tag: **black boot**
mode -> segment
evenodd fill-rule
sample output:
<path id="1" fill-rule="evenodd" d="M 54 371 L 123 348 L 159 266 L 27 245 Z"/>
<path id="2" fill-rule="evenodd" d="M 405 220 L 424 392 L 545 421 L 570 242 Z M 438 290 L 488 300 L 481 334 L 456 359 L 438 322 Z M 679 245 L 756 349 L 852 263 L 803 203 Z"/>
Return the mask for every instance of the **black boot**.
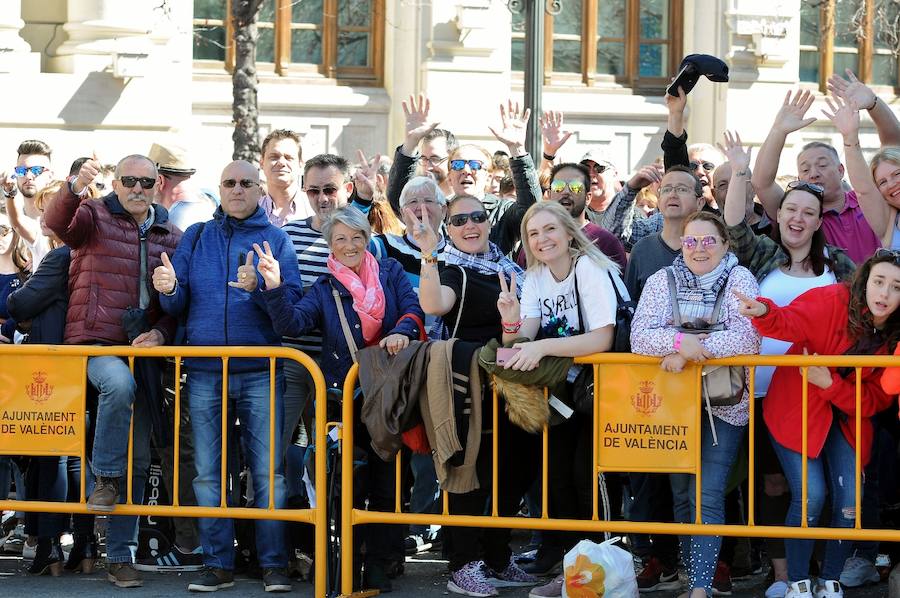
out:
<path id="1" fill-rule="evenodd" d="M 93 572 L 95 565 L 99 558 L 99 552 L 96 535 L 92 534 L 75 534 L 74 538 L 74 542 L 67 561 L 65 565 L 66 570 L 80 572 L 88 574 Z"/>
<path id="2" fill-rule="evenodd" d="M 62 572 L 63 566 L 62 562 L 64 557 L 57 537 L 39 537 L 36 550 L 36 554 L 32 564 L 28 569 L 28 573 L 35 575 L 44 575 L 48 573 L 55 577 L 59 576 Z"/>

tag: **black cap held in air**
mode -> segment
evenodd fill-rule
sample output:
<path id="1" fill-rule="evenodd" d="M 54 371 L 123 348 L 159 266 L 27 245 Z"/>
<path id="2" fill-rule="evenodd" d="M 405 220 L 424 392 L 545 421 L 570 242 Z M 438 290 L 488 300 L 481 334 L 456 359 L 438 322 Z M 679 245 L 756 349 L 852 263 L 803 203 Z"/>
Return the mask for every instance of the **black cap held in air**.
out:
<path id="1" fill-rule="evenodd" d="M 667 89 L 668 94 L 678 97 L 677 88 L 681 87 L 685 94 L 689 93 L 696 84 L 701 76 L 705 76 L 715 82 L 729 82 L 728 74 L 729 70 L 727 64 L 719 58 L 704 54 L 692 54 L 687 56 L 682 60 L 677 76 Z"/>

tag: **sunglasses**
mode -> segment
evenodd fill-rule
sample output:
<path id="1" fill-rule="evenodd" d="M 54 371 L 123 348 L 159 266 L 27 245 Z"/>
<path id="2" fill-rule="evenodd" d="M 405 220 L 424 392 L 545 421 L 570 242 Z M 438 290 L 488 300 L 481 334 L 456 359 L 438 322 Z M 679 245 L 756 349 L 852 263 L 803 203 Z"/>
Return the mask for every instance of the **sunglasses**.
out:
<path id="1" fill-rule="evenodd" d="M 717 245 L 720 241 L 719 237 L 712 235 L 706 235 L 702 236 L 684 236 L 680 237 L 682 246 L 686 249 L 691 250 L 695 249 L 699 244 L 704 248 L 708 248 Z"/>
<path id="2" fill-rule="evenodd" d="M 151 189 L 156 183 L 156 179 L 149 177 L 122 176 L 118 179 L 124 187 L 129 189 L 133 188 L 135 184 L 140 183 L 141 188 L 145 190 Z"/>
<path id="3" fill-rule="evenodd" d="M 691 170 L 696 170 L 702 166 L 703 170 L 707 172 L 711 172 L 715 169 L 715 165 L 711 162 L 707 161 L 690 161 L 689 163 Z"/>
<path id="4" fill-rule="evenodd" d="M 449 162 L 451 170 L 458 171 L 462 171 L 467 164 L 472 171 L 478 171 L 482 169 L 484 165 L 483 161 L 471 159 L 471 160 L 456 159 Z"/>
<path id="5" fill-rule="evenodd" d="M 432 166 L 437 166 L 449 158 L 446 156 L 442 157 L 434 156 L 421 156 L 417 159 L 422 165 L 429 164 Z"/>
<path id="6" fill-rule="evenodd" d="M 336 195 L 338 191 L 338 187 L 332 186 L 327 186 L 321 189 L 315 188 L 309 188 L 304 190 L 308 197 L 317 197 L 321 193 L 327 196 L 332 196 Z"/>
<path id="7" fill-rule="evenodd" d="M 14 172 L 15 172 L 17 176 L 23 177 L 30 171 L 33 176 L 36 177 L 40 176 L 44 172 L 49 170 L 48 168 L 40 165 L 30 166 L 31 167 L 23 166 L 18 166 L 14 168 Z"/>
<path id="8" fill-rule="evenodd" d="M 886 258 L 891 259 L 894 265 L 900 266 L 900 250 L 894 250 L 885 248 L 881 248 L 874 253 L 874 257 L 881 260 Z"/>
<path id="9" fill-rule="evenodd" d="M 551 191 L 558 193 L 563 192 L 567 187 L 572 193 L 579 194 L 585 190 L 585 185 L 583 181 L 573 180 L 568 181 L 560 179 L 555 179 L 551 182 L 550 187 Z"/>
<path id="10" fill-rule="evenodd" d="M 449 217 L 448 221 L 452 226 L 459 227 L 463 226 L 471 219 L 473 223 L 478 224 L 484 223 L 488 218 L 487 214 L 483 209 L 469 213 L 456 214 Z"/>
<path id="11" fill-rule="evenodd" d="M 806 191 L 814 195 L 819 199 L 823 199 L 824 191 L 824 187 L 819 185 L 799 180 L 788 182 L 787 189 L 789 191 L 797 190 Z"/>
<path id="12" fill-rule="evenodd" d="M 588 168 L 590 172 L 595 172 L 598 174 L 603 174 L 607 170 L 611 168 L 611 166 L 607 164 L 600 164 L 592 162 L 582 162 Z"/>
<path id="13" fill-rule="evenodd" d="M 238 181 L 234 179 L 226 179 L 221 182 L 222 186 L 230 189 L 234 187 L 239 184 L 242 188 L 249 189 L 260 184 L 256 181 L 248 179 L 242 179 Z"/>

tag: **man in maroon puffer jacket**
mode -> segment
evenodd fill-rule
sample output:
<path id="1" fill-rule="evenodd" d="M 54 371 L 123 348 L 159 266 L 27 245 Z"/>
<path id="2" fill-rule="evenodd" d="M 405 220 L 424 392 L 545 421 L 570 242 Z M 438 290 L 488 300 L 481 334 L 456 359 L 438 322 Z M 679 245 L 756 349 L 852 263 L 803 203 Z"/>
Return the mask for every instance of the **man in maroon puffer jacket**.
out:
<path id="1" fill-rule="evenodd" d="M 112 184 L 114 192 L 98 200 L 87 198 L 86 189 L 100 171 L 100 164 L 94 160 L 86 161 L 77 175 L 64 185 L 44 214 L 45 223 L 73 250 L 69 274 L 69 301 L 65 330 L 65 344 L 124 345 L 131 341 L 123 323 L 123 317 L 133 320 L 143 312 L 145 320 L 137 319 L 141 331 L 131 343 L 135 347 L 153 347 L 172 341 L 177 322 L 162 311 L 151 283 L 152 272 L 161 262 L 162 251 L 173 253 L 182 233 L 169 222 L 166 209 L 152 203 L 160 179 L 155 164 L 145 156 L 129 155 L 118 163 Z M 96 485 L 86 505 L 91 510 L 111 512 L 120 496 L 120 481 L 126 477 L 130 420 L 134 418 L 133 481 L 132 499 L 135 504 L 141 504 L 149 463 L 150 413 L 148 401 L 139 392 L 126 360 L 112 356 L 89 357 L 87 371 L 89 380 L 99 392 L 92 464 Z M 132 568 L 129 544 L 137 539 L 137 517 L 117 516 L 110 519 L 107 540 L 108 579 L 120 587 L 142 586 L 140 575 Z"/>

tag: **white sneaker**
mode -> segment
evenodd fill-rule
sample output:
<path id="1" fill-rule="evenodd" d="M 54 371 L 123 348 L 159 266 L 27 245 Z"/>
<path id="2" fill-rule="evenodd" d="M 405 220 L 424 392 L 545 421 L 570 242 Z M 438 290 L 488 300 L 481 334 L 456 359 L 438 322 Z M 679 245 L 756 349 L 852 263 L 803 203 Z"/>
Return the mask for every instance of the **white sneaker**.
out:
<path id="1" fill-rule="evenodd" d="M 809 580 L 803 580 L 791 583 L 785 598 L 813 598 L 813 594 L 811 590 L 811 585 Z"/>
<path id="2" fill-rule="evenodd" d="M 843 598 L 843 593 L 842 588 L 839 582 L 834 580 L 826 580 L 817 586 L 814 594 L 815 598 Z"/>
<path id="3" fill-rule="evenodd" d="M 789 586 L 787 582 L 779 580 L 777 580 L 769 586 L 765 592 L 765 598 L 785 598 L 789 590 Z"/>

